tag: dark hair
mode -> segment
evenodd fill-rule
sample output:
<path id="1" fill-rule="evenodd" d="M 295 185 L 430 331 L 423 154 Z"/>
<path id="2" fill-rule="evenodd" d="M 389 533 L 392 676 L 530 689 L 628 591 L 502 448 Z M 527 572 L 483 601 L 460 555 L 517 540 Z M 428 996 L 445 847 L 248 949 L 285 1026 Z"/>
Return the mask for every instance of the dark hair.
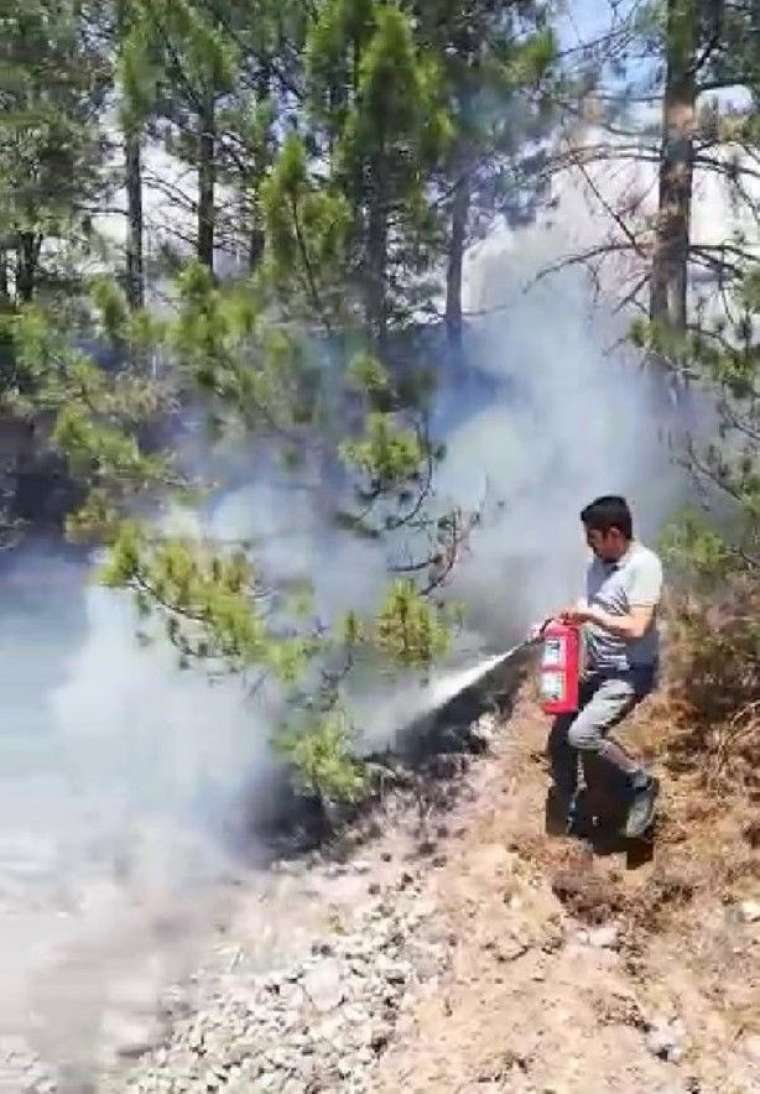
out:
<path id="1" fill-rule="evenodd" d="M 619 530 L 626 539 L 633 539 L 633 524 L 631 512 L 625 498 L 611 495 L 598 498 L 586 507 L 581 514 L 581 520 L 588 530 L 601 531 L 604 535 L 613 528 Z"/>

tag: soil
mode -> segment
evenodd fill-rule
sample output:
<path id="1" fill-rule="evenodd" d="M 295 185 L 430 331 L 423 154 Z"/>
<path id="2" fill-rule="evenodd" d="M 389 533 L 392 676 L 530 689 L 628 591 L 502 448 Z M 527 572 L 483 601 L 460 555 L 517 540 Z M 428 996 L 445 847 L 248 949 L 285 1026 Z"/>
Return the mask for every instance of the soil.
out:
<path id="1" fill-rule="evenodd" d="M 474 799 L 456 818 L 462 835 L 450 843 L 446 867 L 430 877 L 430 892 L 457 941 L 451 970 L 438 995 L 419 1003 L 410 1032 L 391 1046 L 378 1067 L 374 1090 L 381 1094 L 501 1090 L 566 1094 L 613 1091 L 727 1094 L 760 1090 L 760 913 L 748 898 L 760 894 L 760 863 L 752 839 L 742 838 L 744 802 L 702 802 L 701 816 L 684 827 L 684 803 L 704 796 L 669 782 L 665 771 L 661 815 L 653 847 L 617 842 L 606 848 L 544 834 L 545 769 L 543 754 L 547 723 L 526 695 L 497 737 L 490 759 L 479 766 L 473 780 Z M 650 752 L 654 726 L 645 713 L 626 733 L 631 743 Z"/>

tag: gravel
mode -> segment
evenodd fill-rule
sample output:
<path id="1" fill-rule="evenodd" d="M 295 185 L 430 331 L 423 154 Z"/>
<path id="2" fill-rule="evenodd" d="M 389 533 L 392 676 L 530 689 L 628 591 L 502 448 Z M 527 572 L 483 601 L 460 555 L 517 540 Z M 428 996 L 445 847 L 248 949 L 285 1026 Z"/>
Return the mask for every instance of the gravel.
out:
<path id="1" fill-rule="evenodd" d="M 427 930 L 430 911 L 420 904 L 417 890 L 405 875 L 348 934 L 317 940 L 306 960 L 273 973 L 249 977 L 242 972 L 222 989 L 211 993 L 193 1016 L 176 1022 L 166 1043 L 144 1056 L 119 1084 L 108 1089 L 143 1094 L 194 1094 L 198 1092 L 301 1094 L 342 1091 L 346 1094 L 370 1094 L 373 1068 L 391 1040 L 408 991 L 425 983 L 432 989 L 449 964 L 449 941 Z"/>

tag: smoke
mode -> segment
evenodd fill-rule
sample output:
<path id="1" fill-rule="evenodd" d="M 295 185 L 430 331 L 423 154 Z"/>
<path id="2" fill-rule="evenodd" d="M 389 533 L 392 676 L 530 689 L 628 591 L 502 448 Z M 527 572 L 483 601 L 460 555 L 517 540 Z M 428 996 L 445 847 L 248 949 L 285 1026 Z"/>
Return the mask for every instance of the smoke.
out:
<path id="1" fill-rule="evenodd" d="M 566 270 L 525 290 L 525 286 L 564 244 L 560 233 L 535 228 L 489 242 L 469 269 L 470 306 L 486 313 L 474 340 L 471 360 L 493 378 L 497 392 L 491 403 L 474 411 L 447 437 L 448 455 L 437 486 L 444 497 L 485 498 L 483 523 L 452 584 L 451 595 L 467 603 L 471 624 L 497 646 L 520 638 L 532 623 L 581 595 L 586 549 L 579 520 L 581 507 L 604 492 L 625 494 L 633 508 L 637 535 L 652 543 L 665 521 L 690 493 L 690 485 L 675 465 L 664 434 L 673 421 L 670 411 L 653 401 L 651 389 L 624 342 L 627 320 L 590 306 L 587 288 L 577 271 Z"/>
<path id="2" fill-rule="evenodd" d="M 581 509 L 596 496 L 609 493 L 625 494 L 633 509 L 637 535 L 654 546 L 663 525 L 693 494 L 692 484 L 675 462 L 668 442 L 677 418 L 653 391 L 626 342 L 628 318 L 592 304 L 587 283 L 573 268 L 536 282 L 540 272 L 571 245 L 559 229 L 538 227 L 494 236 L 470 261 L 466 283 L 469 309 L 481 315 L 465 346 L 466 378 L 437 391 L 431 429 L 446 442 L 447 456 L 436 478 L 434 505 L 442 512 L 454 504 L 481 511 L 481 520 L 442 597 L 466 606 L 466 621 L 449 668 L 435 669 L 424 684 L 397 675 L 392 690 L 378 682 L 352 697 L 367 747 L 379 748 L 393 741 L 402 728 L 478 678 L 490 659 L 526 637 L 532 625 L 583 596 L 587 551 L 579 517 Z M 697 414 L 707 420 L 708 410 L 692 402 L 690 428 Z"/>
<path id="3" fill-rule="evenodd" d="M 182 672 L 165 645 L 140 646 L 130 599 L 87 582 L 89 559 L 68 560 L 48 550 L 25 552 L 6 565 L 0 626 L 4 722 L 0 742 L 5 783 L 0 802 L 0 919 L 4 984 L 0 1029 L 22 1033 L 56 1059 L 94 1068 L 93 1057 L 152 1035 L 149 1018 L 161 988 L 190 969 L 212 921 L 229 906 L 225 877 L 244 875 L 266 857 L 249 826 L 276 808 L 283 780 L 270 751 L 270 734 L 281 709 L 277 692 L 265 691 L 250 699 L 235 679 L 211 686 L 201 673 Z M 663 444 L 649 392 L 620 342 L 626 322 L 589 310 L 586 287 L 577 272 L 567 272 L 524 293 L 524 284 L 564 243 L 538 228 L 495 238 L 475 255 L 468 269 L 469 307 L 489 313 L 472 329 L 465 347 L 468 382 L 441 383 L 432 407 L 432 432 L 447 443 L 447 457 L 436 479 L 435 506 L 482 506 L 482 519 L 445 595 L 465 605 L 468 618 L 452 662 L 463 671 L 523 638 L 530 624 L 580 594 L 585 552 L 577 514 L 599 492 L 622 492 L 630 498 L 641 534 L 650 539 L 687 490 Z M 273 583 L 314 583 L 313 622 L 328 625 L 349 608 L 375 609 L 387 580 L 383 548 L 338 529 L 329 518 L 331 484 L 321 481 L 319 466 L 288 474 L 265 454 L 242 451 L 216 463 L 228 485 L 190 525 L 227 539 L 250 539 L 260 571 Z M 382 745 L 451 684 L 443 670 L 433 673 L 427 690 L 411 679 L 380 680 L 352 697 L 361 738 L 368 749 Z"/>
<path id="4" fill-rule="evenodd" d="M 257 847 L 247 843 L 247 862 L 231 852 L 242 844 L 242 803 L 260 791 L 262 813 L 269 807 L 268 789 L 278 783 L 268 745 L 269 712 L 244 703 L 234 680 L 212 687 L 200 676 L 180 672 L 168 648 L 141 649 L 135 635 L 135 614 L 128 599 L 87 582 L 87 561 L 66 561 L 47 549 L 31 550 L 13 560 L 4 573 L 0 646 L 4 711 L 0 765 L 5 780 L 0 801 L 0 959 L 4 971 L 0 1016 L 0 1034 L 24 1035 L 44 1054 L 79 1075 L 91 1073 L 96 1060 L 155 1037 L 159 991 L 191 970 L 199 942 L 229 903 L 225 880 L 255 866 Z"/>

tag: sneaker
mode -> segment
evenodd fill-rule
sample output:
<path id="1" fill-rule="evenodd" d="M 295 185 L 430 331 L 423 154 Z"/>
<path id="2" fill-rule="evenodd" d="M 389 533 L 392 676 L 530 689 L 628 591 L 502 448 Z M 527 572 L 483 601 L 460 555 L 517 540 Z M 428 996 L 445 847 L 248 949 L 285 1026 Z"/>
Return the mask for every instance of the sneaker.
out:
<path id="1" fill-rule="evenodd" d="M 640 838 L 651 826 L 654 818 L 655 804 L 659 791 L 659 781 L 653 777 L 648 777 L 646 782 L 634 788 L 632 801 L 629 810 L 625 828 L 625 835 L 629 838 Z"/>

